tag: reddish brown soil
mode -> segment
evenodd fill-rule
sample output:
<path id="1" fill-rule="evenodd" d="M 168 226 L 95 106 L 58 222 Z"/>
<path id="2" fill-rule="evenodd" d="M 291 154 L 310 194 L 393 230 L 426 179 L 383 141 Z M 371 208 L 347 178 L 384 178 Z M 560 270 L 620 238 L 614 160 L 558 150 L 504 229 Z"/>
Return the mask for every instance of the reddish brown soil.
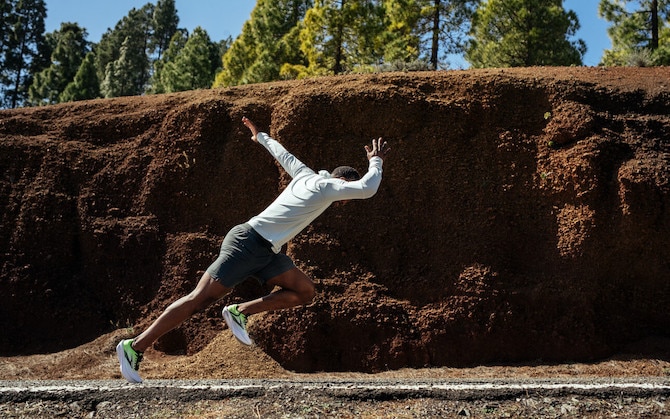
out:
<path id="1" fill-rule="evenodd" d="M 223 329 L 219 310 L 227 303 L 258 296 L 269 291 L 250 281 L 158 342 L 143 366 L 145 377 L 227 377 L 284 376 L 290 371 L 369 372 L 430 367 L 442 374 L 490 374 L 467 366 L 524 364 L 526 373 L 570 373 L 667 375 L 670 354 L 670 98 L 669 68 L 532 68 L 347 76 L 152 96 L 93 101 L 0 112 L 0 331 L 0 378 L 118 378 L 112 350 L 119 338 L 141 331 L 173 300 L 189 291 L 216 254 L 226 230 L 263 210 L 287 181 L 265 150 L 253 143 L 239 119 L 247 114 L 315 170 L 349 164 L 365 169 L 364 145 L 373 137 L 384 136 L 394 149 L 385 165 L 383 184 L 374 198 L 331 209 L 288 245 L 287 253 L 315 280 L 319 296 L 308 306 L 253 317 L 250 327 L 258 346 L 246 352 Z"/>

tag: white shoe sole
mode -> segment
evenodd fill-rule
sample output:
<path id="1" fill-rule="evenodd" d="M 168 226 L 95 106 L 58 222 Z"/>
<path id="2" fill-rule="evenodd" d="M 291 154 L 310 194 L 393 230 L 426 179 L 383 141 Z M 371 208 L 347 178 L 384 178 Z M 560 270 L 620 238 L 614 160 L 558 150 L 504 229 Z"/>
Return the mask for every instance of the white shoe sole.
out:
<path id="1" fill-rule="evenodd" d="M 252 345 L 253 343 L 247 332 L 241 327 L 237 323 L 233 318 L 231 313 L 228 310 L 229 306 L 225 306 L 222 312 L 223 317 L 228 327 L 239 342 L 248 346 Z"/>
<path id="2" fill-rule="evenodd" d="M 128 361 L 125 356 L 125 353 L 123 347 L 123 341 L 116 346 L 117 357 L 119 361 L 120 365 L 120 370 L 123 377 L 130 383 L 142 383 L 142 379 L 136 370 L 133 369 Z"/>

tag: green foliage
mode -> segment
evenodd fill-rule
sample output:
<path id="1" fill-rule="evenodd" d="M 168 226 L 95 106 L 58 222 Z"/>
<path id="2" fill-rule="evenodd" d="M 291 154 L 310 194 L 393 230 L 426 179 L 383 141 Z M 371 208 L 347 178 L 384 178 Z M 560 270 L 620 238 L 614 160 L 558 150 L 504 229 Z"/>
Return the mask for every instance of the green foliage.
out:
<path id="1" fill-rule="evenodd" d="M 159 93 L 354 72 L 427 70 L 445 67 L 449 54 L 464 54 L 473 67 L 496 67 L 550 65 L 580 65 L 586 48 L 582 40 L 574 40 L 579 24 L 576 13 L 563 9 L 563 0 L 258 0 L 239 37 L 214 43 L 202 28 L 198 28 L 189 36 L 185 29 L 180 29 L 175 0 L 157 0 L 138 9 L 133 9 L 89 49 L 86 32 L 75 24 L 64 23 L 59 31 L 44 35 L 45 0 L 5 0 L 0 5 L 0 107 L 9 107 L 95 98 Z M 670 64 L 670 0 L 600 0 L 600 14 L 614 25 L 608 30 L 614 47 L 603 56 L 603 63 L 609 65 L 649 65 Z M 637 5 L 639 10 L 630 12 L 628 3 Z"/>
<path id="2" fill-rule="evenodd" d="M 173 37 L 179 30 L 177 27 L 179 20 L 174 0 L 158 0 L 156 7 L 150 3 L 139 9 L 132 9 L 125 18 L 119 21 L 113 30 L 108 30 L 103 36 L 96 48 L 96 65 L 98 78 L 102 81 L 101 90 L 106 97 L 115 97 L 119 91 L 124 91 L 123 95 L 134 95 L 149 92 L 162 92 L 161 86 L 151 86 L 151 82 L 157 83 L 156 73 L 160 72 L 160 66 L 164 64 L 163 56 Z M 114 80 L 115 75 L 131 77 L 130 83 L 126 80 Z M 123 62 L 119 62 L 123 44 L 125 45 Z M 153 78 L 151 71 L 153 67 Z"/>
<path id="3" fill-rule="evenodd" d="M 219 58 L 218 54 L 219 50 L 217 45 L 212 43 L 206 32 L 201 27 L 197 27 L 192 34 L 171 60 L 167 61 L 160 71 L 160 84 L 165 93 L 207 88 L 211 86 L 214 79 L 214 74 Z M 171 45 L 179 45 L 178 41 Z"/>
<path id="4" fill-rule="evenodd" d="M 139 43 L 139 39 L 127 37 L 121 46 L 119 58 L 107 64 L 104 78 L 101 84 L 101 93 L 107 98 L 114 97 L 140 95 L 144 92 L 144 75 L 148 65 L 148 61 L 146 56 L 143 52 L 143 44 Z"/>
<path id="5" fill-rule="evenodd" d="M 565 11 L 562 6 L 562 0 L 489 0 L 480 6 L 475 15 L 471 32 L 472 38 L 464 58 L 476 68 L 489 67 L 509 67 L 551 65 L 565 66 L 574 65 L 581 65 L 586 48 L 583 40 L 569 41 L 580 27 L 576 14 L 572 11 Z"/>
<path id="6" fill-rule="evenodd" d="M 306 13 L 300 33 L 301 49 L 307 60 L 307 66 L 300 68 L 302 76 L 328 74 L 338 74 L 346 72 L 356 71 L 357 67 L 364 67 L 379 63 L 385 49 L 384 40 L 385 11 L 380 1 L 350 0 L 317 0 L 312 8 Z"/>
<path id="7" fill-rule="evenodd" d="M 134 8 L 111 29 L 106 32 L 98 44 L 88 45 L 86 32 L 76 24 L 63 23 L 60 30 L 44 35 L 44 19 L 46 15 L 44 0 L 4 0 L 0 5 L 0 107 L 16 107 L 27 103 L 36 105 L 95 98 L 100 96 L 111 97 L 165 92 L 212 86 L 213 74 L 221 70 L 221 58 L 233 40 L 229 38 L 213 44 L 203 29 L 199 27 L 191 40 L 184 30 L 177 27 L 179 20 L 174 0 L 157 0 L 156 5 L 149 3 L 139 9 Z M 280 44 L 280 52 L 287 58 L 299 48 Z M 286 4 L 306 4 L 308 0 L 297 0 Z M 285 16 L 284 10 L 276 10 L 275 16 Z M 170 45 L 172 38 L 177 44 Z"/>
<path id="8" fill-rule="evenodd" d="M 162 80 L 163 70 L 167 63 L 175 60 L 179 53 L 184 48 L 189 37 L 187 31 L 179 29 L 175 32 L 170 41 L 164 55 L 159 59 L 154 62 L 154 72 L 151 82 L 150 94 L 151 93 L 159 94 L 167 92 Z"/>
<path id="9" fill-rule="evenodd" d="M 232 44 L 223 57 L 223 69 L 216 77 L 213 87 L 235 85 L 270 81 L 279 79 L 281 66 L 285 63 L 298 64 L 303 64 L 305 60 L 300 51 L 297 28 L 306 11 L 311 5 L 311 0 L 258 0 L 249 21 L 245 22 L 241 34 Z"/>
<path id="10" fill-rule="evenodd" d="M 11 24 L 13 11 L 14 9 L 16 0 L 7 0 L 0 3 L 0 57 L 4 57 L 4 53 L 7 46 L 9 42 L 10 32 L 9 28 Z"/>
<path id="11" fill-rule="evenodd" d="M 477 0 L 419 0 L 420 12 L 420 18 L 418 24 L 418 33 L 427 45 L 422 48 L 427 54 L 428 60 L 431 64 L 433 69 L 437 69 L 441 63 L 445 62 L 448 54 L 456 54 L 464 52 L 466 44 L 466 38 L 474 14 L 481 1 Z"/>
<path id="12" fill-rule="evenodd" d="M 77 71 L 73 81 L 68 84 L 59 98 L 59 102 L 65 102 L 92 99 L 96 98 L 100 96 L 100 83 L 97 77 L 95 65 L 95 53 L 89 52 L 85 57 Z"/>
<path id="13" fill-rule="evenodd" d="M 612 48 L 605 51 L 601 64 L 606 66 L 627 65 L 670 65 L 670 0 L 641 0 L 637 1 L 619 0 L 601 0 L 599 6 L 599 13 L 601 17 L 613 24 L 607 31 L 612 42 Z M 637 6 L 635 10 L 631 8 Z"/>
<path id="14" fill-rule="evenodd" d="M 179 20 L 175 4 L 175 0 L 158 0 L 155 8 L 153 11 L 151 22 L 153 30 L 149 42 L 149 51 L 157 53 L 157 59 L 161 58 L 164 51 L 168 48 L 173 35 L 177 32 Z"/>
<path id="15" fill-rule="evenodd" d="M 409 62 L 416 61 L 419 57 L 421 33 L 416 29 L 420 18 L 421 8 L 418 0 L 389 0 L 382 3 L 384 15 L 384 31 L 380 34 L 380 39 L 383 49 L 383 58 L 385 62 Z"/>
<path id="16" fill-rule="evenodd" d="M 222 58 L 223 70 L 217 74 L 215 78 L 214 87 L 228 86 L 249 83 L 245 78 L 246 67 L 255 60 L 255 43 L 251 29 L 251 21 L 246 21 L 243 26 L 242 32 L 238 38 L 233 42 L 230 48 Z"/>
<path id="17" fill-rule="evenodd" d="M 49 37 L 56 43 L 51 55 L 50 66 L 36 74 L 32 84 L 29 89 L 29 100 L 31 104 L 38 105 L 58 103 L 60 95 L 74 77 L 88 50 L 88 44 L 86 40 L 86 31 L 74 23 L 62 23 L 60 31 L 56 31 Z"/>
<path id="18" fill-rule="evenodd" d="M 13 108 L 24 105 L 28 97 L 28 90 L 33 81 L 33 75 L 47 66 L 48 57 L 52 54 L 44 35 L 45 30 L 44 22 L 46 15 L 46 8 L 44 0 L 5 0 L 2 10 L 2 36 L 0 34 L 2 54 L 0 82 L 1 106 Z"/>
<path id="19" fill-rule="evenodd" d="M 103 35 L 101 40 L 95 49 L 97 74 L 98 78 L 102 81 L 101 90 L 105 97 L 110 97 L 142 94 L 147 86 L 150 76 L 150 61 L 147 53 L 150 36 L 150 31 L 154 7 L 148 4 L 141 9 L 132 9 L 129 14 L 119 21 L 113 30 L 109 30 Z M 115 76 L 123 76 L 128 78 L 123 80 L 114 80 Z M 120 95 L 118 91 L 124 91 Z"/>
<path id="20" fill-rule="evenodd" d="M 667 17 L 665 21 L 666 23 L 663 27 L 659 32 L 659 48 L 654 51 L 655 61 L 657 65 L 661 65 L 670 66 L 670 17 Z"/>
<path id="21" fill-rule="evenodd" d="M 326 54 L 324 45 L 325 37 L 319 30 L 325 28 L 326 23 L 324 18 L 325 14 L 325 10 L 321 4 L 321 2 L 317 2 L 314 6 L 307 11 L 304 18 L 299 27 L 298 38 L 300 45 L 300 50 L 303 54 L 305 58 L 305 63 L 285 63 L 281 68 L 280 74 L 285 78 L 290 78 L 299 79 L 311 76 L 325 75 L 329 73 L 328 64 L 325 59 Z"/>

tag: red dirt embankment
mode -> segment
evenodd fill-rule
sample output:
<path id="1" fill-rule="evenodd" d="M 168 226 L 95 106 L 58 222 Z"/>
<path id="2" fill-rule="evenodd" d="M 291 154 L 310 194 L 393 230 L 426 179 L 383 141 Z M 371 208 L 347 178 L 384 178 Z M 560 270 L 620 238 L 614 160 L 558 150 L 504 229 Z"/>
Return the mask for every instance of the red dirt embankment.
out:
<path id="1" fill-rule="evenodd" d="M 289 245 L 287 251 L 315 281 L 319 295 L 310 306 L 255 316 L 250 327 L 259 348 L 286 368 L 297 371 L 378 371 L 387 369 L 537 361 L 593 360 L 611 355 L 627 344 L 650 336 L 669 337 L 670 309 L 670 71 L 666 69 L 531 68 L 527 69 L 358 75 L 256 85 L 167 95 L 102 100 L 0 112 L 0 331 L 0 356 L 53 352 L 76 346 L 123 327 L 144 328 L 167 304 L 190 290 L 212 260 L 227 229 L 263 210 L 287 180 L 264 149 L 253 143 L 239 119 L 246 114 L 315 170 L 349 164 L 365 170 L 364 144 L 382 135 L 394 150 L 385 165 L 383 184 L 375 198 L 330 209 Z M 268 292 L 249 280 L 230 295 L 159 341 L 155 348 L 170 354 L 200 352 L 223 329 L 219 311 L 225 304 Z"/>

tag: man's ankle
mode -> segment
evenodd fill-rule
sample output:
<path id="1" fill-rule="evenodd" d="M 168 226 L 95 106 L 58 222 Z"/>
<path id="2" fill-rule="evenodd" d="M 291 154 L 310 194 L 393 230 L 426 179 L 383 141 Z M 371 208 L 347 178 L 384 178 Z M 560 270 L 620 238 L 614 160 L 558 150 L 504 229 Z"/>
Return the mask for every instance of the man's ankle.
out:
<path id="1" fill-rule="evenodd" d="M 242 305 L 238 304 L 236 307 L 237 312 L 245 316 L 246 317 L 244 318 L 249 317 L 250 313 L 249 315 L 246 311 L 247 310 L 242 308 Z"/>
<path id="2" fill-rule="evenodd" d="M 131 343 L 131 347 L 135 352 L 140 353 L 140 354 L 144 352 L 143 350 L 140 350 L 136 348 L 136 343 L 134 339 L 133 339 Z"/>

